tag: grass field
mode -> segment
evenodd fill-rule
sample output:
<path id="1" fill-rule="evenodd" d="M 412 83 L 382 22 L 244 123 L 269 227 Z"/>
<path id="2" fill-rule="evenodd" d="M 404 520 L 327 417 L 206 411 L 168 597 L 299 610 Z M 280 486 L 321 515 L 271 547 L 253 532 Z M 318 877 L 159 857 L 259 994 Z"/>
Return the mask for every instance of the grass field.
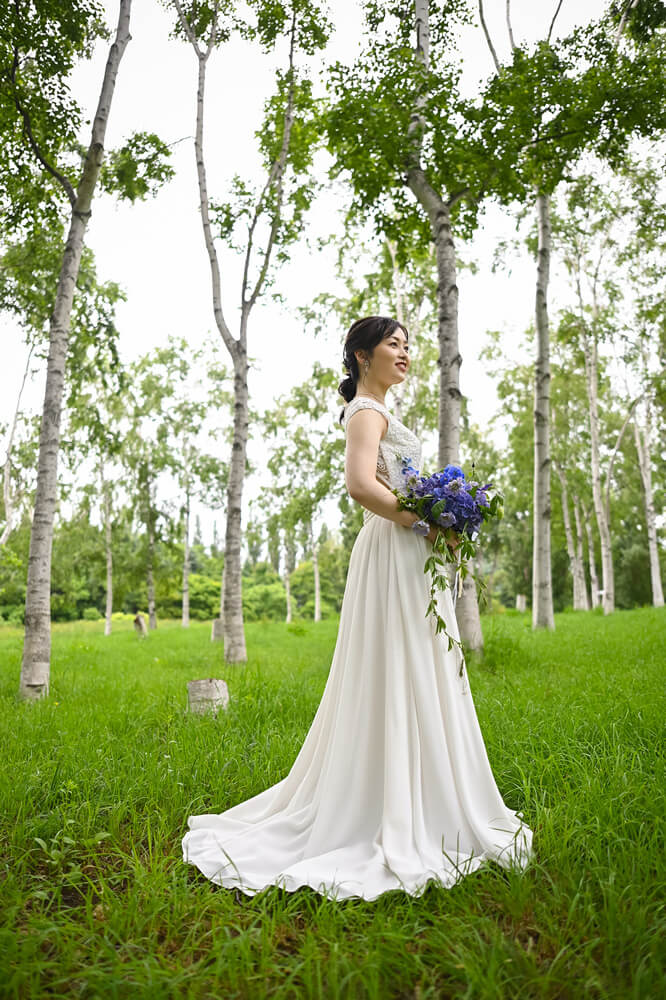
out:
<path id="1" fill-rule="evenodd" d="M 283 624 L 247 626 L 248 665 L 222 668 L 220 646 L 209 643 L 209 626 L 165 624 L 141 643 L 126 624 L 106 639 L 99 623 L 55 627 L 51 697 L 34 705 L 17 703 L 21 632 L 0 627 L 0 853 L 0 993 L 1 997 L 172 998 L 336 998 L 659 998 L 664 995 L 666 920 L 664 885 L 666 609 L 645 609 L 602 617 L 592 613 L 558 615 L 554 634 L 532 634 L 527 617 L 509 614 L 485 619 L 486 660 L 469 666 L 472 691 L 496 780 L 506 801 L 535 830 L 535 860 L 523 874 L 488 866 L 446 891 L 432 885 L 417 900 L 399 891 L 369 901 L 327 901 L 308 888 L 290 894 L 274 887 L 252 898 L 212 885 L 181 860 L 180 845 L 188 814 L 225 809 L 285 777 L 298 751 L 322 693 L 335 642 L 337 621 L 291 629 Z M 217 721 L 186 714 L 186 680 L 224 675 L 232 694 L 231 706 Z"/>

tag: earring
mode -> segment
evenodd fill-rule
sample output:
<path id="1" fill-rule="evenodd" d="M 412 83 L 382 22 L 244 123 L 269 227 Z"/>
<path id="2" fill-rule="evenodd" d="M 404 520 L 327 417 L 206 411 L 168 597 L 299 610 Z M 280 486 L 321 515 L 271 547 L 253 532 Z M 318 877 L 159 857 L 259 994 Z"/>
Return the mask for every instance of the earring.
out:
<path id="1" fill-rule="evenodd" d="M 364 372 L 366 376 L 369 368 L 369 362 L 366 360 L 364 360 Z"/>

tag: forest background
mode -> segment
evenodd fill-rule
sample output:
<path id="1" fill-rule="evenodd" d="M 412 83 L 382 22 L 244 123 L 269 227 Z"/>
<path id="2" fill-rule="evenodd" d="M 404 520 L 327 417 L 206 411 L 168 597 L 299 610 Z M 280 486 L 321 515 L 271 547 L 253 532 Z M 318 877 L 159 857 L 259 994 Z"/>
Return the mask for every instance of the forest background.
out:
<path id="1" fill-rule="evenodd" d="M 108 551 L 113 552 L 113 613 L 150 610 L 150 577 L 154 585 L 153 626 L 159 617 L 214 618 L 220 614 L 226 491 L 233 408 L 230 366 L 214 329 L 192 151 L 195 64 L 183 39 L 169 38 L 174 11 L 157 4 L 141 4 L 132 12 L 132 38 L 119 73 L 107 141 L 111 149 L 136 130 L 158 134 L 168 149 L 168 167 L 147 197 L 121 202 L 103 191 L 96 199 L 88 232 L 85 275 L 91 299 L 74 324 L 88 325 L 93 344 L 78 368 L 70 366 L 53 558 L 51 611 L 54 620 L 99 619 L 107 609 Z M 334 160 L 324 143 L 314 150 L 306 218 L 254 314 L 249 342 L 250 434 L 246 488 L 243 497 L 243 614 L 246 620 L 331 617 L 340 607 L 351 546 L 361 523 L 360 509 L 345 496 L 342 466 L 345 439 L 339 424 L 342 339 L 351 318 L 376 310 L 405 317 L 412 330 L 412 382 L 394 407 L 424 440 L 424 468 L 434 468 L 437 456 L 437 310 L 434 256 L 420 247 L 399 261 L 395 244 L 376 233 L 371 218 L 350 205 L 350 187 L 344 170 L 329 177 Z M 663 182 L 650 166 L 664 158 L 657 138 L 632 141 L 625 163 L 612 169 L 590 153 L 577 162 L 555 194 L 550 308 L 553 333 L 552 440 L 555 463 L 570 479 L 552 475 L 552 594 L 555 611 L 574 606 L 574 560 L 585 545 L 584 574 L 588 601 L 598 604 L 601 541 L 593 513 L 589 418 L 583 346 L 573 333 L 578 302 L 571 235 L 587 230 L 589 255 L 603 247 L 603 333 L 599 346 L 600 482 L 607 493 L 617 608 L 657 603 L 650 575 L 644 482 L 637 448 L 647 432 L 661 575 L 664 567 L 664 393 L 659 378 L 664 353 L 663 272 L 654 271 L 649 303 L 635 271 L 654 266 L 654 256 L 640 259 L 642 219 L 636 184 L 650 185 L 651 225 L 657 250 L 663 244 Z M 489 198 L 469 235 L 457 242 L 463 401 L 462 460 L 504 488 L 508 515 L 484 547 L 482 565 L 493 611 L 530 603 L 532 573 L 534 222 L 528 199 L 503 205 Z M 3 245 L 4 362 L 0 371 L 0 417 L 7 444 L 1 526 L 11 527 L 0 552 L 0 620 L 18 625 L 23 619 L 40 407 L 43 393 L 47 318 L 16 314 L 10 245 Z M 232 186 L 235 174 L 249 186 L 259 184 L 263 168 L 256 137 L 285 47 L 266 53 L 249 39 L 231 38 L 222 59 L 211 59 L 206 130 L 207 169 L 216 198 Z M 336 2 L 328 44 L 307 58 L 315 95 L 325 105 L 330 67 L 338 61 L 351 66 L 366 45 L 361 4 Z M 477 19 L 458 28 L 462 93 L 472 97 L 492 73 L 491 55 Z M 69 83 L 86 119 L 92 116 L 109 41 L 98 38 L 88 58 L 75 66 Z M 513 27 L 519 44 L 531 46 L 545 35 L 553 12 L 539 4 L 513 4 Z M 553 39 L 600 18 L 608 5 L 591 1 L 562 7 Z M 243 262 L 230 237 L 220 243 L 224 302 L 237 301 Z M 503 4 L 487 4 L 487 26 L 503 61 L 512 58 Z M 91 407 L 117 440 L 103 465 L 88 437 Z M 149 442 L 156 469 L 147 507 L 136 456 Z M 33 271 L 52 268 L 46 243 L 31 247 Z M 108 364 L 110 382 L 124 372 L 123 389 L 107 390 L 99 376 Z M 107 24 L 114 22 L 117 5 L 107 3 Z M 614 224 L 619 232 L 602 247 Z M 115 347 L 108 357 L 99 341 Z"/>

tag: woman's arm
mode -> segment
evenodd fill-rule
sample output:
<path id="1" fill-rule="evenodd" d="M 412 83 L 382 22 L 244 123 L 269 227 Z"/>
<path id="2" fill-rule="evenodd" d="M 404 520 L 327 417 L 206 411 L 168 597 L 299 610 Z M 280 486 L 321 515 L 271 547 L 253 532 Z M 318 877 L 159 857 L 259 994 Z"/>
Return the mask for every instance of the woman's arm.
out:
<path id="1" fill-rule="evenodd" d="M 364 408 L 356 411 L 349 419 L 346 432 L 345 479 L 347 490 L 352 498 L 374 513 L 407 527 L 420 519 L 413 511 L 399 509 L 397 497 L 376 479 L 376 471 L 379 443 L 388 427 L 386 419 L 379 411 L 371 408 Z M 446 536 L 448 545 L 454 550 L 459 543 L 458 536 L 451 530 L 440 529 Z M 432 544 L 435 540 L 438 529 L 432 525 L 426 537 Z"/>
<path id="2" fill-rule="evenodd" d="M 376 471 L 379 443 L 388 426 L 386 418 L 376 409 L 362 408 L 353 413 L 349 419 L 346 430 L 345 479 L 347 490 L 352 498 L 374 513 L 407 527 L 420 519 L 413 512 L 399 509 L 397 497 L 376 479 Z"/>

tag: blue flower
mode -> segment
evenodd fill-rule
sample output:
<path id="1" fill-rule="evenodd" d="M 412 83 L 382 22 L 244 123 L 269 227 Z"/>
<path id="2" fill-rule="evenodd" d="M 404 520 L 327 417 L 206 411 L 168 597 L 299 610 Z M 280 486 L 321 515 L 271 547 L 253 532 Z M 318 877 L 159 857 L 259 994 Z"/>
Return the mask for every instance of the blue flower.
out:
<path id="1" fill-rule="evenodd" d="M 458 466 L 449 464 L 444 468 L 440 474 L 441 478 L 448 482 L 448 481 L 459 477 L 464 482 L 466 477 L 462 469 Z"/>

